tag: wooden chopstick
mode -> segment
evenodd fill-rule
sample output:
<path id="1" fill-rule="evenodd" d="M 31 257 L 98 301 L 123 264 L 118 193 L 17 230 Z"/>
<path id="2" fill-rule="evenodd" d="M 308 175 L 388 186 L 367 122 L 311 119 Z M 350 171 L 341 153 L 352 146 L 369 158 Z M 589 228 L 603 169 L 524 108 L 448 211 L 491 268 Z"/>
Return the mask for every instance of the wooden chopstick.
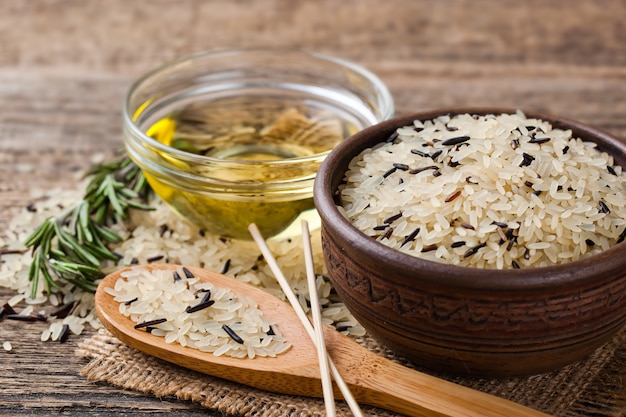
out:
<path id="1" fill-rule="evenodd" d="M 322 318 L 316 281 L 315 270 L 308 223 L 306 220 L 302 220 L 301 225 L 307 279 L 313 324 L 317 340 L 316 344 L 320 369 L 322 380 L 322 385 L 327 416 L 332 417 L 336 415 L 334 398 L 331 378 L 329 369 L 328 358 L 323 330 Z"/>
<path id="2" fill-rule="evenodd" d="M 249 225 L 248 229 L 260 250 L 295 312 L 314 344 L 316 344 L 316 338 L 314 329 L 293 291 L 287 281 L 256 225 L 254 223 Z M 353 414 L 358 417 L 363 417 L 362 411 L 340 373 L 334 364 L 332 358 L 328 357 L 328 362 L 332 375 L 344 398 Z"/>

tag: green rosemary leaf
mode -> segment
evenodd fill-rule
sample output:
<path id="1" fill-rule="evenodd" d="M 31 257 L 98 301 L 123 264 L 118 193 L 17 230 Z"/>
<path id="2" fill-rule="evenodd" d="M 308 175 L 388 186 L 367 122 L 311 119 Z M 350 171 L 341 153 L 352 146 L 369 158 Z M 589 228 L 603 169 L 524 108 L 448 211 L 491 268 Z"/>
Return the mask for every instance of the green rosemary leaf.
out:
<path id="1" fill-rule="evenodd" d="M 125 188 L 123 188 L 119 190 L 119 193 L 120 195 L 130 199 L 137 198 L 138 198 L 138 194 L 131 189 Z"/>
<path id="2" fill-rule="evenodd" d="M 108 208 L 106 205 L 102 205 L 98 207 L 98 209 L 93 213 L 94 219 L 96 224 L 101 225 L 106 223 L 106 220 L 108 212 Z"/>
<path id="3" fill-rule="evenodd" d="M 73 278 L 75 277 L 92 281 L 105 275 L 98 269 L 100 268 L 78 263 L 73 259 L 62 252 L 56 251 L 50 255 L 49 263 L 50 269 L 54 271 L 59 277 L 65 278 L 70 272 Z"/>
<path id="4" fill-rule="evenodd" d="M 33 254 L 33 259 L 29 267 L 28 276 L 31 283 L 31 298 L 35 298 L 39 282 L 39 274 L 41 267 L 40 265 L 41 255 L 40 256 L 41 248 L 36 248 Z"/>
<path id="5" fill-rule="evenodd" d="M 26 240 L 25 242 L 25 246 L 30 247 L 38 247 L 45 239 L 48 234 L 49 230 L 53 225 L 47 220 L 36 228 Z"/>
<path id="6" fill-rule="evenodd" d="M 79 213 L 78 206 L 77 206 L 68 212 L 67 216 L 63 219 L 66 226 L 66 227 L 74 233 L 77 233 L 77 229 L 78 219 Z M 57 219 L 57 221 L 61 221 L 61 219 Z"/>
<path id="7" fill-rule="evenodd" d="M 66 277 L 65 280 L 81 290 L 88 292 L 94 292 L 97 288 L 97 283 L 69 277 Z"/>
<path id="8" fill-rule="evenodd" d="M 129 203 L 128 201 L 128 206 L 132 208 L 148 211 L 150 210 L 154 210 L 154 207 L 132 201 L 130 201 Z"/>
<path id="9" fill-rule="evenodd" d="M 29 268 L 29 279 L 31 283 L 31 298 L 35 298 L 37 294 L 37 290 L 39 286 L 40 273 L 43 277 L 44 281 L 44 290 L 49 293 L 51 287 L 59 288 L 58 284 L 54 281 L 49 272 L 44 258 L 42 256 L 42 247 L 39 247 L 34 251 L 33 260 Z"/>
<path id="10" fill-rule="evenodd" d="M 64 241 L 72 250 L 76 254 L 80 260 L 84 261 L 87 264 L 96 267 L 100 265 L 101 261 L 98 257 L 91 253 L 89 245 L 82 245 L 75 237 L 70 234 L 66 232 L 61 230 L 58 234 L 59 239 Z"/>
<path id="11" fill-rule="evenodd" d="M 60 287 L 52 277 L 50 274 L 45 262 L 41 264 L 41 266 L 40 271 L 44 277 L 45 287 L 46 292 L 50 293 L 50 287 L 60 288 Z"/>
<path id="12" fill-rule="evenodd" d="M 93 224 L 89 224 L 89 228 L 96 238 L 96 239 L 104 244 L 103 240 L 108 243 L 118 243 L 122 241 L 122 237 L 118 234 L 112 230 L 104 226 L 97 227 Z"/>
<path id="13" fill-rule="evenodd" d="M 98 190 L 101 193 L 106 196 L 106 200 L 111 204 L 115 217 L 124 216 L 124 210 L 119 200 L 118 192 L 116 194 L 116 188 L 123 184 L 117 182 L 112 176 L 107 176 L 102 182 Z"/>
<path id="14" fill-rule="evenodd" d="M 84 245 L 84 249 L 95 257 L 101 260 L 116 260 L 119 258 L 114 254 L 100 241 L 97 241 L 93 243 L 85 246 Z"/>
<path id="15" fill-rule="evenodd" d="M 94 277 L 102 277 L 102 272 L 97 268 L 91 267 L 86 265 L 78 264 L 71 262 L 52 259 L 50 262 L 50 264 L 55 271 L 60 274 L 67 274 L 78 275 L 85 274 L 85 276 Z"/>
<path id="16" fill-rule="evenodd" d="M 53 240 L 55 236 L 55 231 L 54 226 L 56 222 L 56 218 L 50 218 L 45 221 L 46 230 L 44 230 L 44 233 L 38 246 L 44 254 L 48 252 L 51 246 Z"/>
<path id="17" fill-rule="evenodd" d="M 108 199 L 107 195 L 103 193 L 99 193 L 100 189 L 97 189 L 85 195 L 85 201 L 87 201 L 92 211 L 100 209 L 102 207 L 108 211 L 107 203 Z"/>
<path id="18" fill-rule="evenodd" d="M 78 264 L 67 262 L 59 261 L 52 259 L 50 262 L 51 267 L 58 273 L 56 274 L 62 274 L 66 273 L 75 274 L 78 272 L 77 266 Z"/>
<path id="19" fill-rule="evenodd" d="M 80 242 L 86 242 L 88 243 L 93 241 L 94 237 L 91 231 L 88 226 L 89 224 L 89 217 L 88 208 L 87 204 L 83 200 L 78 206 L 73 209 L 72 214 L 73 212 L 72 220 L 68 227 L 77 237 Z"/>
<path id="20" fill-rule="evenodd" d="M 123 238 L 107 226 L 112 222 L 124 222 L 130 209 L 154 210 L 146 203 L 152 191 L 141 170 L 127 155 L 120 159 L 109 163 L 93 165 L 89 170 L 86 176 L 91 177 L 87 183 L 83 199 L 62 215 L 46 219 L 25 241 L 25 246 L 33 248 L 33 258 L 27 274 L 31 284 L 31 296 L 35 297 L 41 282 L 48 293 L 52 287 L 59 288 L 59 281 L 63 280 L 85 291 L 94 291 L 97 286 L 97 280 L 104 275 L 100 269 L 102 262 L 109 260 L 116 261 L 119 257 L 110 250 L 109 245 L 120 242 Z"/>
<path id="21" fill-rule="evenodd" d="M 146 178 L 144 174 L 140 171 L 137 175 L 137 177 L 134 185 L 132 189 L 141 196 L 147 196 L 150 190 L 150 187 Z"/>
<path id="22" fill-rule="evenodd" d="M 79 214 L 78 218 L 79 222 L 79 225 L 81 229 L 88 230 L 89 228 L 90 221 L 89 212 L 89 206 L 86 201 L 83 200 L 79 205 Z M 91 237 L 86 240 L 91 241 Z"/>
<path id="23" fill-rule="evenodd" d="M 50 288 L 54 285 L 54 281 L 50 275 L 43 259 L 40 265 L 39 272 L 43 275 L 44 279 L 44 291 L 48 293 L 50 292 Z M 38 287 L 36 285 L 31 292 L 31 298 L 32 298 L 36 297 L 36 291 Z"/>

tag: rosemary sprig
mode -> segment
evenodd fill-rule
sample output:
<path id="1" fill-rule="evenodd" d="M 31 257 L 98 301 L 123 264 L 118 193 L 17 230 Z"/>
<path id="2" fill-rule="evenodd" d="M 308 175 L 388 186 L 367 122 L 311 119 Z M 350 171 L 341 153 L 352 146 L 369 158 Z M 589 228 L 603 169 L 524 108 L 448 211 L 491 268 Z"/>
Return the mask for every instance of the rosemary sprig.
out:
<path id="1" fill-rule="evenodd" d="M 153 210 L 146 203 L 150 194 L 150 188 L 141 170 L 127 155 L 118 160 L 110 163 L 94 165 L 86 174 L 90 179 L 86 186 L 84 198 L 68 211 L 58 216 L 47 218 L 25 241 L 25 247 L 33 247 L 33 260 L 27 273 L 31 284 L 31 297 L 35 298 L 41 277 L 43 278 L 45 292 L 50 292 L 52 287 L 58 288 L 59 284 L 54 277 L 64 280 L 85 291 L 95 291 L 98 279 L 104 276 L 99 267 L 104 260 L 117 260 L 118 256 L 109 249 L 109 245 L 120 241 L 121 237 L 108 226 L 126 220 L 130 209 Z"/>

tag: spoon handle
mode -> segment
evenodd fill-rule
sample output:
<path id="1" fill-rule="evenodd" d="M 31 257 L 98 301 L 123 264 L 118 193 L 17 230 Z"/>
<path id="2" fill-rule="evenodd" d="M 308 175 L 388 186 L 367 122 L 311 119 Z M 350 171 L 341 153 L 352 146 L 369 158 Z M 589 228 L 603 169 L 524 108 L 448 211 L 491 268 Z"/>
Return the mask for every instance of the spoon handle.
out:
<path id="1" fill-rule="evenodd" d="M 402 413 L 408 416 L 435 417 L 445 416 L 452 417 L 548 417 L 546 414 L 505 399 L 479 391 L 410 369 L 381 357 L 358 345 L 335 339 L 330 354 L 349 386 L 358 402 Z"/>

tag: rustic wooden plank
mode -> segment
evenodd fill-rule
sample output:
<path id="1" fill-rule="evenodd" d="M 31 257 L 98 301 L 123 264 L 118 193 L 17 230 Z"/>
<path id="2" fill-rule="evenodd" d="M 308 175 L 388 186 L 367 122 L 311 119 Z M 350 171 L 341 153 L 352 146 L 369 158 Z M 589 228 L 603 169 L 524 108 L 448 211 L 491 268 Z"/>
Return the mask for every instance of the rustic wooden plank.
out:
<path id="1" fill-rule="evenodd" d="M 463 1 L 360 0 L 301 2 L 229 0 L 129 1 L 31 0 L 0 2 L 0 216 L 0 235 L 20 209 L 32 201 L 31 190 L 76 187 L 78 172 L 87 168 L 97 154 L 110 155 L 122 145 L 120 109 L 124 93 L 135 77 L 158 64 L 187 53 L 217 47 L 262 46 L 296 46 L 348 58 L 374 71 L 390 86 L 400 114 L 446 106 L 500 105 L 547 111 L 591 123 L 626 139 L 626 34 L 623 19 L 626 14 L 625 1 L 564 2 L 553 0 Z M 15 348 L 10 354 L 0 350 L 0 415 L 20 416 L 67 415 L 107 416 L 175 413 L 182 416 L 207 415 L 206 410 L 171 398 L 156 399 L 101 384 L 91 384 L 78 375 L 83 362 L 74 355 L 77 337 L 64 344 L 39 342 L 42 323 L 25 324 L 0 320 L 0 341 L 10 340 Z M 9 299 L 14 292 L 0 287 L 0 304 Z"/>

